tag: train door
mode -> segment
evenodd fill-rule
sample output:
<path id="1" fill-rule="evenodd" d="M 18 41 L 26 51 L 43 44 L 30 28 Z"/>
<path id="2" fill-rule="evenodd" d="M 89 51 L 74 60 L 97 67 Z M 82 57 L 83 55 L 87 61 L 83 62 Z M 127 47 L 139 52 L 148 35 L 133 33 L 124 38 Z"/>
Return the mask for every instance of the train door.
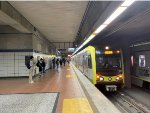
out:
<path id="1" fill-rule="evenodd" d="M 86 53 L 83 53 L 82 66 L 83 64 L 83 72 L 86 76 Z"/>
<path id="2" fill-rule="evenodd" d="M 88 69 L 88 55 L 86 55 L 86 60 L 85 58 L 86 66 L 86 74 L 87 76 L 89 72 Z"/>
<path id="3" fill-rule="evenodd" d="M 92 68 L 92 62 L 91 55 L 90 52 L 87 56 L 88 63 L 87 61 L 88 72 L 87 70 L 88 74 L 87 75 L 91 82 L 93 81 L 93 77 Z"/>
<path id="4" fill-rule="evenodd" d="M 83 59 L 84 65 L 84 73 L 87 77 L 88 73 L 88 54 L 86 52 L 84 55 L 84 61 Z"/>
<path id="5" fill-rule="evenodd" d="M 83 53 L 82 58 L 82 70 L 84 74 L 84 61 L 85 55 Z"/>

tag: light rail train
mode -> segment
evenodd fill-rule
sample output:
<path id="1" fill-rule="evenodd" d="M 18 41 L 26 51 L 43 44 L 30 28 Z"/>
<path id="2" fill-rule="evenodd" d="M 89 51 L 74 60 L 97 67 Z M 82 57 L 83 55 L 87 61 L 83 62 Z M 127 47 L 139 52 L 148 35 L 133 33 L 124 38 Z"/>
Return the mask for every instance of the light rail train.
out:
<path id="1" fill-rule="evenodd" d="M 73 56 L 72 57 L 73 62 L 76 67 L 96 86 L 99 87 L 104 88 L 108 91 L 115 91 L 119 88 L 122 88 L 124 84 L 124 76 L 122 52 L 119 50 L 112 51 L 108 50 L 103 51 L 97 50 L 92 46 L 88 46 L 88 47 L 78 53 Z"/>

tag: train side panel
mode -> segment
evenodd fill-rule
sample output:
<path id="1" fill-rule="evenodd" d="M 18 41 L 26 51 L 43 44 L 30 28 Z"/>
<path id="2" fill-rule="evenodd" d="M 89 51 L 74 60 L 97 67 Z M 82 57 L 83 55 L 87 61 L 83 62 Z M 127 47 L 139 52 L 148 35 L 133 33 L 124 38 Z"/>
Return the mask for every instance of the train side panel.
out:
<path id="1" fill-rule="evenodd" d="M 96 84 L 96 69 L 95 54 L 95 48 L 91 46 L 89 46 L 77 54 L 75 55 L 74 56 L 74 63 L 77 68 L 90 80 L 93 84 Z"/>

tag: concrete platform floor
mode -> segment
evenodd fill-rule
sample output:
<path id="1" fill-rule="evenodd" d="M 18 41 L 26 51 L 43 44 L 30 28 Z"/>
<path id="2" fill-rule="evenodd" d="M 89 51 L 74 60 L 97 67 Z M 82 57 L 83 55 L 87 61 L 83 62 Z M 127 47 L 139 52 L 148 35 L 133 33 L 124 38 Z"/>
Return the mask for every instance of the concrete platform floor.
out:
<path id="1" fill-rule="evenodd" d="M 74 113 L 73 109 L 75 110 L 77 109 L 82 113 L 82 111 L 85 113 L 85 111 L 84 110 L 87 109 L 86 113 L 93 113 L 89 104 L 81 87 L 72 68 L 69 66 L 65 66 L 67 67 L 62 67 L 57 70 L 51 70 L 47 71 L 45 75 L 42 77 L 41 78 L 37 77 L 34 78 L 34 84 L 29 84 L 27 78 L 11 78 L 1 79 L 0 77 L 0 94 L 5 94 L 24 93 L 28 93 L 47 92 L 60 92 L 56 113 L 68 113 L 66 112 L 68 105 L 71 107 L 76 106 L 76 109 L 74 107 L 72 110 L 70 107 L 70 112 L 68 111 L 70 113 Z M 83 111 L 82 109 L 81 109 L 79 108 L 85 108 Z M 85 106 L 85 107 L 82 106 L 86 105 Z M 73 100 L 76 99 L 78 100 Z M 72 105 L 74 106 L 71 106 Z"/>
<path id="2" fill-rule="evenodd" d="M 31 93 L 29 94 L 12 94 L 4 95 L 0 95 L 0 113 L 54 113 L 56 109 L 56 106 L 55 106 L 57 103 L 58 95 L 60 94 L 56 93 Z"/>

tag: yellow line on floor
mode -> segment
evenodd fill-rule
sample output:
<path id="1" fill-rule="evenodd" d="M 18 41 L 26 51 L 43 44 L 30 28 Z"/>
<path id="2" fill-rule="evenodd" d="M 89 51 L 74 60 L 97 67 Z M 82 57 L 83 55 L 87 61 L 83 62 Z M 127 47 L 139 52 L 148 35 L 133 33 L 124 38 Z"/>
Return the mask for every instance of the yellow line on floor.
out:
<path id="1" fill-rule="evenodd" d="M 66 75 L 66 78 L 73 78 L 77 76 L 74 75 Z"/>
<path id="2" fill-rule="evenodd" d="M 89 103 L 87 99 L 83 98 L 75 98 L 71 99 L 64 99 L 63 104 L 63 109 L 62 113 L 93 113 L 93 112 Z"/>

